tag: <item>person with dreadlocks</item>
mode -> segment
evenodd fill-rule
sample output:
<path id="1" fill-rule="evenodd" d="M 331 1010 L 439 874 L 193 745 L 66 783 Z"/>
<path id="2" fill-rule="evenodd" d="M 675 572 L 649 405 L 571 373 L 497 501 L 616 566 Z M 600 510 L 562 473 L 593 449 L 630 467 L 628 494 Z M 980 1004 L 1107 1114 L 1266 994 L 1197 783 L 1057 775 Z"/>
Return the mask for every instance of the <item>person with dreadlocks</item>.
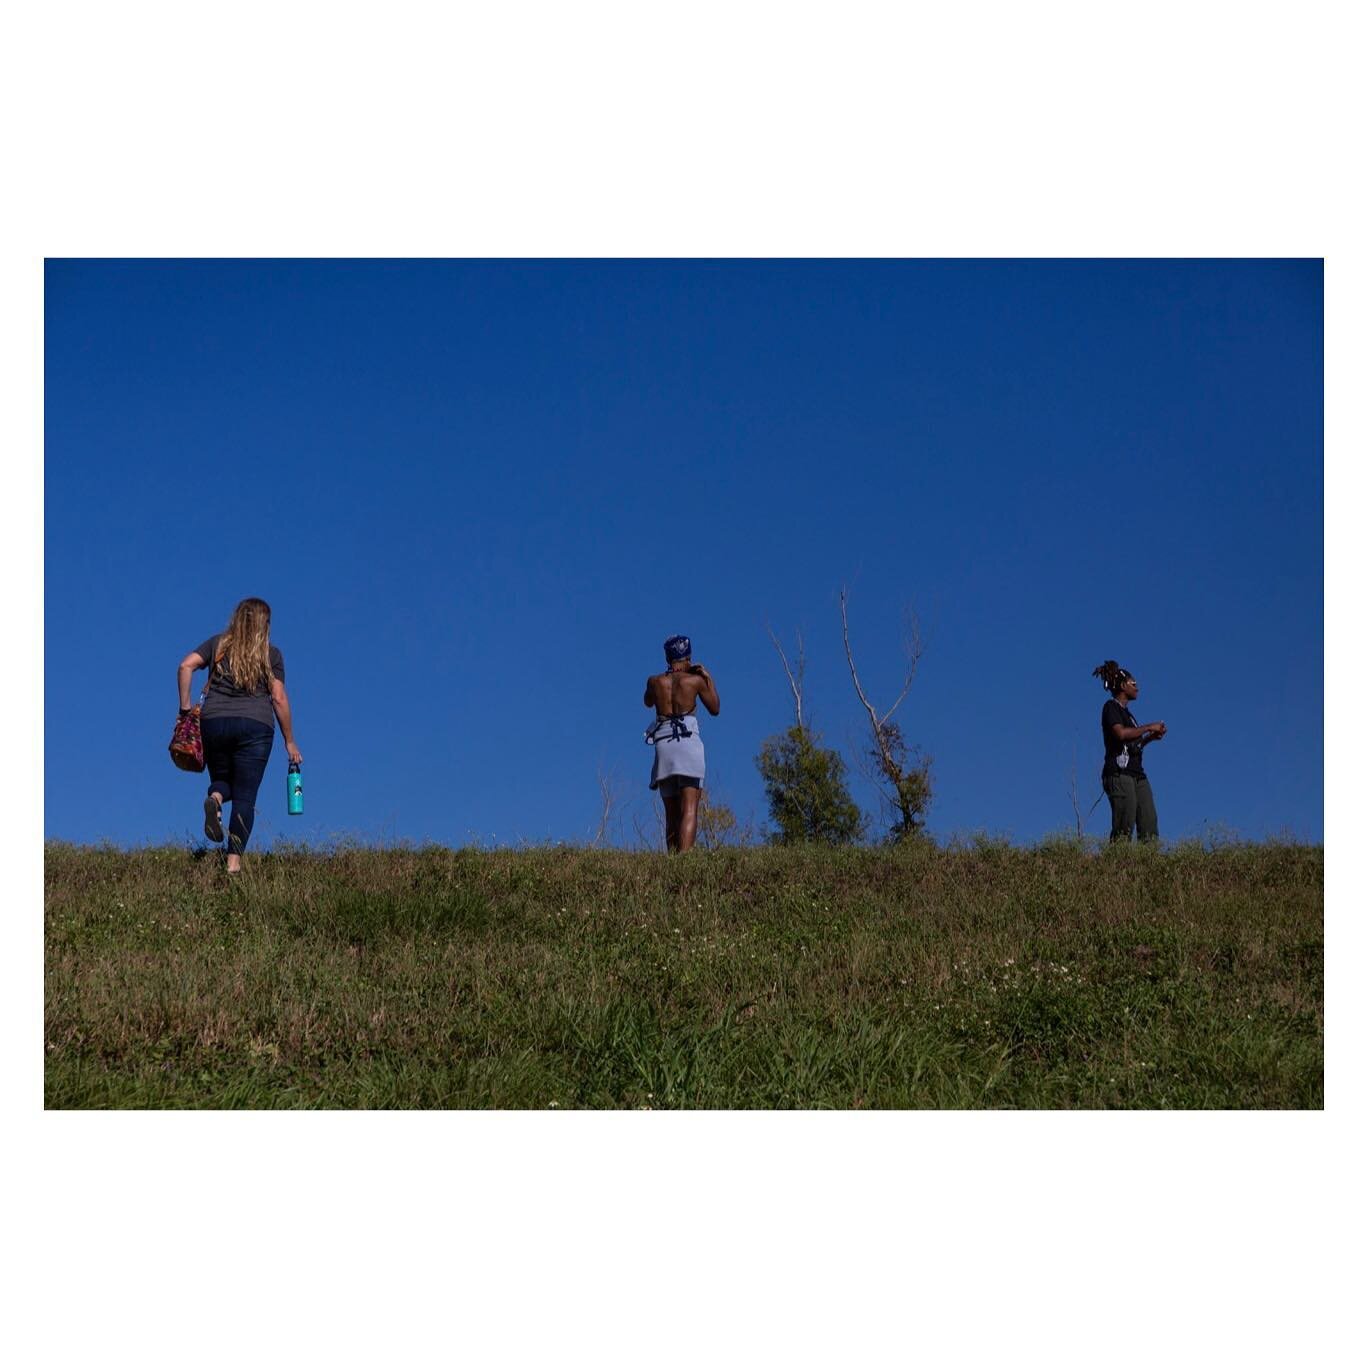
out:
<path id="1" fill-rule="evenodd" d="M 212 636 L 183 658 L 177 670 L 181 712 L 189 711 L 191 678 L 196 670 L 208 667 L 209 673 L 201 715 L 201 733 L 210 782 L 204 805 L 204 833 L 215 844 L 223 841 L 222 807 L 231 800 L 232 810 L 228 831 L 227 871 L 232 875 L 240 872 L 242 855 L 254 825 L 255 801 L 273 743 L 274 725 L 278 720 L 290 761 L 298 763 L 303 759 L 294 741 L 282 651 L 269 640 L 271 609 L 261 598 L 247 598 L 238 603 L 224 632 Z"/>
<path id="2" fill-rule="evenodd" d="M 1110 804 L 1112 816 L 1110 841 L 1130 840 L 1137 827 L 1140 841 L 1152 841 L 1158 838 L 1157 814 L 1150 784 L 1143 768 L 1142 752 L 1146 746 L 1163 738 L 1167 729 L 1163 721 L 1137 724 L 1129 706 L 1138 696 L 1139 686 L 1134 676 L 1112 659 L 1092 670 L 1112 697 L 1103 706 L 1101 723 L 1105 750 L 1102 784 Z"/>
<path id="3" fill-rule="evenodd" d="M 655 708 L 656 716 L 644 738 L 654 748 L 650 788 L 660 792 L 665 810 L 667 851 L 687 852 L 695 842 L 698 806 L 705 772 L 705 757 L 695 708 L 700 699 L 713 717 L 720 713 L 720 701 L 715 683 L 707 668 L 691 662 L 691 643 L 689 637 L 676 634 L 663 643 L 667 670 L 647 678 L 643 704 Z"/>

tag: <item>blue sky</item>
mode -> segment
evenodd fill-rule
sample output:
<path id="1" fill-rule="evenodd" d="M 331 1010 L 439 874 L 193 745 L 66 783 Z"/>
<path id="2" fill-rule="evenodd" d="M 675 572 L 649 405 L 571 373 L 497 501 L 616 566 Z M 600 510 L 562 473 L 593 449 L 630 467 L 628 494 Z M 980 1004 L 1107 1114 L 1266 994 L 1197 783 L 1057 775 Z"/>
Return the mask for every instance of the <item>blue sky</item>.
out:
<path id="1" fill-rule="evenodd" d="M 687 631 L 720 685 L 722 717 L 705 723 L 713 795 L 763 825 L 756 749 L 791 717 L 787 686 L 764 629 L 806 631 L 811 720 L 847 756 L 861 746 L 863 718 L 842 655 L 836 592 L 849 583 L 857 664 L 876 703 L 897 691 L 901 607 L 920 613 L 927 650 L 899 719 L 933 758 L 933 834 L 986 831 L 1026 841 L 1072 826 L 1071 766 L 1086 808 L 1099 792 L 1101 690 L 1090 669 L 1111 655 L 1142 679 L 1141 720 L 1163 717 L 1171 734 L 1146 754 L 1165 837 L 1229 830 L 1321 839 L 1323 815 L 1322 272 L 1320 262 L 52 261 L 46 270 L 45 827 L 50 838 L 135 844 L 197 837 L 202 779 L 175 772 L 164 752 L 175 710 L 175 664 L 253 593 L 271 601 L 305 762 L 307 814 L 287 819 L 279 738 L 263 788 L 255 840 L 584 841 L 598 825 L 600 771 L 620 790 L 616 837 L 654 829 L 640 689 L 668 634 Z M 1088 827 L 1105 832 L 1105 800 Z"/>

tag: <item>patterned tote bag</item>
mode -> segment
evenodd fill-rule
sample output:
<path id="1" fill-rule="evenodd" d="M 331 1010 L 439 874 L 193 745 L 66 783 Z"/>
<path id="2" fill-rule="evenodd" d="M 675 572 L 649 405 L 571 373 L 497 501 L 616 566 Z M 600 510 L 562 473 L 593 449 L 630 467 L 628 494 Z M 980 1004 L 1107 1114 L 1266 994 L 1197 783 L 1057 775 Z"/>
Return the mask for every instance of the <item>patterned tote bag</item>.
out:
<path id="1" fill-rule="evenodd" d="M 224 656 L 220 652 L 211 665 L 199 700 L 186 714 L 178 716 L 168 748 L 173 762 L 177 768 L 190 772 L 202 772 L 206 766 L 202 740 L 200 714 L 214 671 Z"/>

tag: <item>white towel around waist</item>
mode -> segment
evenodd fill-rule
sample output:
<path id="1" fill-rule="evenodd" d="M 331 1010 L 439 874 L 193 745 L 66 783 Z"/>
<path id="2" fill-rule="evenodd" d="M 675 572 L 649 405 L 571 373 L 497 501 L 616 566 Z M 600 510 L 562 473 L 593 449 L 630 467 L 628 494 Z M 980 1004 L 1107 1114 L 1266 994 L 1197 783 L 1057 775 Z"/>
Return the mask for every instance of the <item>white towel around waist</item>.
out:
<path id="1" fill-rule="evenodd" d="M 658 717 L 646 731 L 644 740 L 652 745 L 654 754 L 649 788 L 656 789 L 661 780 L 675 776 L 696 778 L 701 782 L 705 776 L 705 753 L 696 715 L 691 714 L 680 717 Z"/>

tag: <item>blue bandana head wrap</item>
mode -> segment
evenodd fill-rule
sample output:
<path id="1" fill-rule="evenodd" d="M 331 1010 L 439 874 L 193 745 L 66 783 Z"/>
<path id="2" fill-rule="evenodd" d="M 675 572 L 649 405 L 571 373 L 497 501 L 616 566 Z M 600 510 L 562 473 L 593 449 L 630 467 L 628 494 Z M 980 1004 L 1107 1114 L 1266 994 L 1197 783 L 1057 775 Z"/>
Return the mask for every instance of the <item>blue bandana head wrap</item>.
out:
<path id="1" fill-rule="evenodd" d="M 677 635 L 666 640 L 664 644 L 664 650 L 667 663 L 673 663 L 684 659 L 691 658 L 691 641 L 687 636 Z"/>

